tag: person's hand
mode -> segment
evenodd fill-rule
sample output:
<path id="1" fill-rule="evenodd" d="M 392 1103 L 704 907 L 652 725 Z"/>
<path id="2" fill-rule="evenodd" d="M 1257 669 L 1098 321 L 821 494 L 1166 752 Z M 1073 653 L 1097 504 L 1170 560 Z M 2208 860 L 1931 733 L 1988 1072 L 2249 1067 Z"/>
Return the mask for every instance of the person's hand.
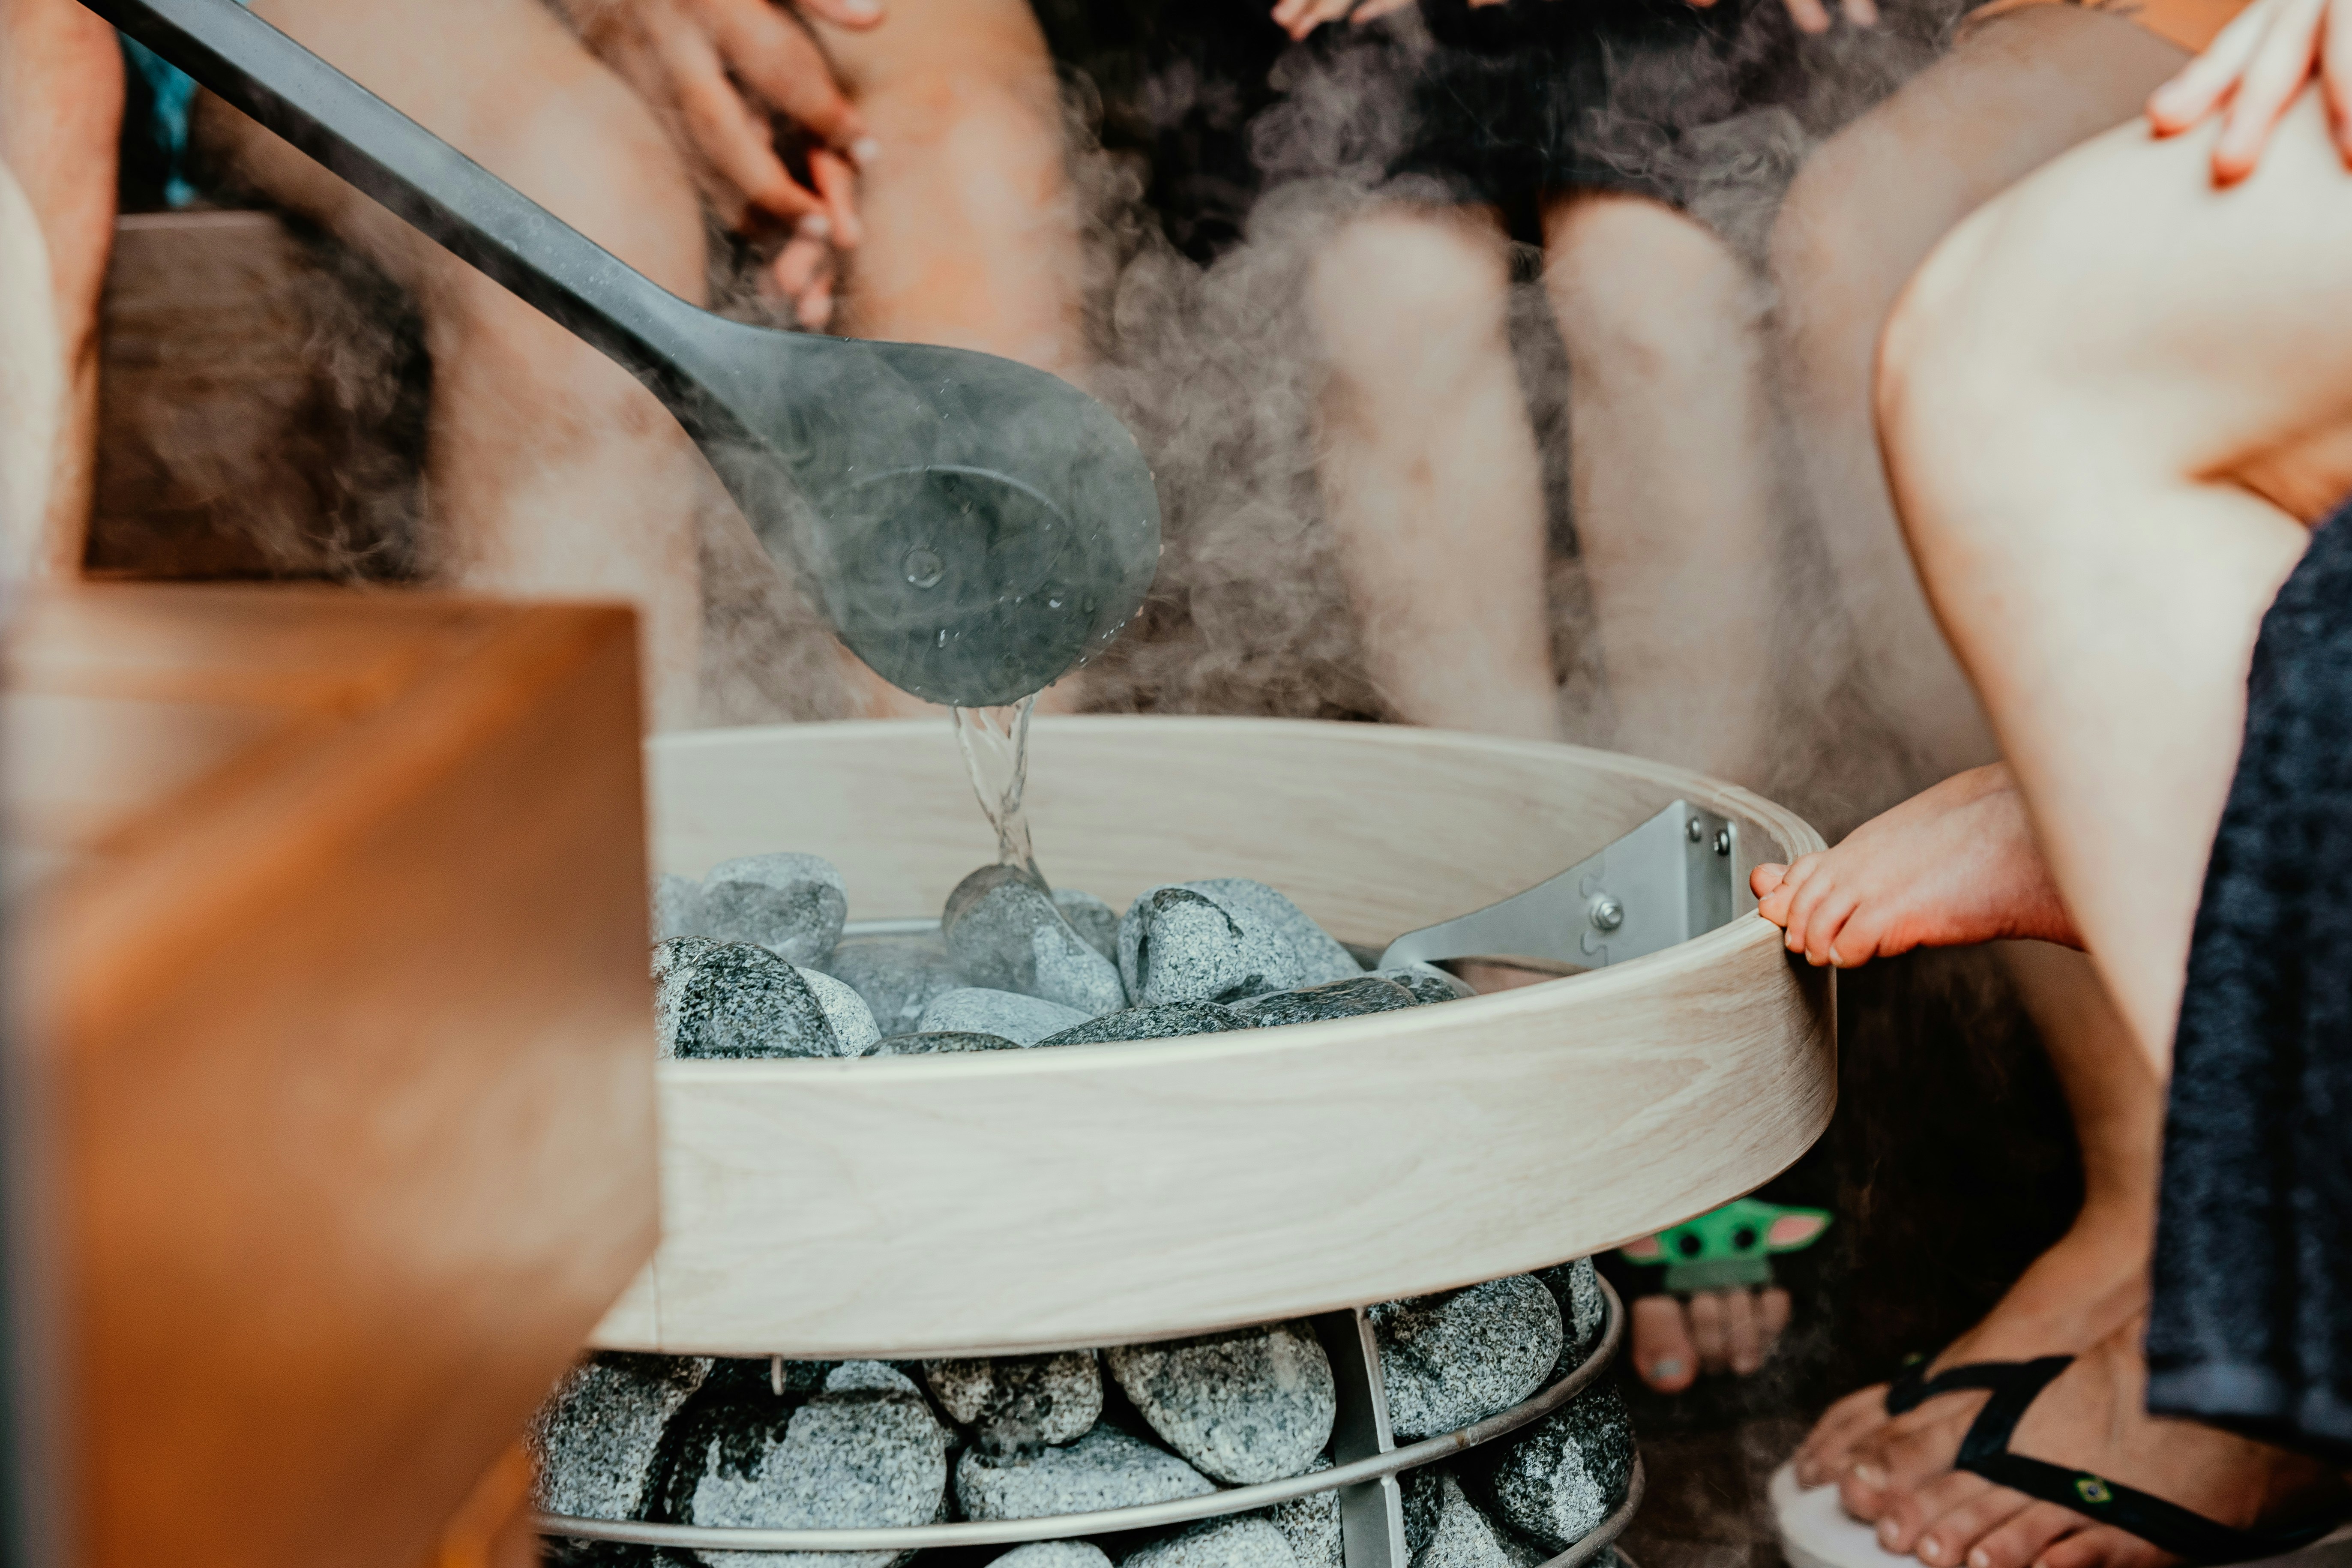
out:
<path id="1" fill-rule="evenodd" d="M 1324 23 L 1345 19 L 1362 24 L 1403 8 L 1415 0 L 1278 0 L 1272 18 L 1296 40 L 1301 40 Z M 1782 0 L 1791 18 L 1801 31 L 1815 34 L 1826 32 L 1832 26 L 1832 16 L 1822 0 Z M 1874 0 L 1839 0 L 1842 13 L 1849 22 L 1860 26 L 1873 26 L 1880 16 Z M 1717 0 L 1688 0 L 1696 7 L 1707 8 Z M 1500 0 L 1468 0 L 1472 6 L 1504 3 Z"/>
<path id="2" fill-rule="evenodd" d="M 1822 0 L 1783 0 L 1784 6 L 1792 21 L 1801 32 L 1817 35 L 1828 32 L 1832 25 L 1832 15 Z M 1865 27 L 1875 26 L 1880 15 L 1874 0 L 1840 0 L 1839 13 L 1851 25 Z M 1689 0 L 1692 5 L 1704 8 L 1714 4 L 1716 0 Z"/>
<path id="3" fill-rule="evenodd" d="M 730 227 L 744 228 L 764 221 L 786 226 L 793 235 L 769 266 L 764 283 L 794 303 L 801 323 L 814 329 L 829 319 L 835 250 L 854 247 L 863 236 L 856 207 L 856 170 L 877 151 L 816 41 L 791 11 L 769 0 L 565 0 L 584 40 L 657 110 L 671 118 L 694 153 L 714 205 Z M 845 28 L 871 28 L 883 19 L 880 0 L 805 0 L 811 12 Z M 777 121 L 788 121 L 807 138 L 807 182 L 795 178 L 777 147 Z"/>
<path id="4" fill-rule="evenodd" d="M 2179 134 L 2221 110 L 2225 118 L 2210 160 L 2214 179 L 2224 185 L 2243 178 L 2256 168 L 2280 120 L 2315 72 L 2320 79 L 2335 140 L 2348 166 L 2352 164 L 2352 0 L 2256 0 L 2217 36 L 2205 51 L 2150 96 L 2146 113 L 2159 136 Z"/>

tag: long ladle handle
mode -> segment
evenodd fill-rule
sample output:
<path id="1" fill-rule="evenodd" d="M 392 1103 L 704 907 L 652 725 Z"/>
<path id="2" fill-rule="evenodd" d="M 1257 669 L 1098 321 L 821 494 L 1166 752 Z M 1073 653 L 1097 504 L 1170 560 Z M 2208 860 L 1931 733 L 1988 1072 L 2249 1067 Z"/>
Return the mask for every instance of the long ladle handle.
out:
<path id="1" fill-rule="evenodd" d="M 699 393 L 698 379 L 725 376 L 724 368 L 709 364 L 694 331 L 706 315 L 637 272 L 277 28 L 230 0 L 83 0 L 84 5 L 629 370 L 675 410 L 701 422 L 724 415 Z"/>

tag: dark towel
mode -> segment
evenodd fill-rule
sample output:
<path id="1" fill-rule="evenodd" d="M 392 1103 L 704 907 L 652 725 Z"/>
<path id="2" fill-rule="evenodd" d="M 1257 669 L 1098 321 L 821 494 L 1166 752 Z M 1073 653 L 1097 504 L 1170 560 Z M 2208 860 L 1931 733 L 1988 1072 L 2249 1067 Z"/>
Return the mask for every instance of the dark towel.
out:
<path id="1" fill-rule="evenodd" d="M 2263 621 L 2252 667 L 2244 741 L 2196 915 L 2169 1094 L 2147 1348 L 2150 1410 L 2219 1426 L 2342 1461 L 2352 1460 L 2352 505 L 2320 528 Z"/>

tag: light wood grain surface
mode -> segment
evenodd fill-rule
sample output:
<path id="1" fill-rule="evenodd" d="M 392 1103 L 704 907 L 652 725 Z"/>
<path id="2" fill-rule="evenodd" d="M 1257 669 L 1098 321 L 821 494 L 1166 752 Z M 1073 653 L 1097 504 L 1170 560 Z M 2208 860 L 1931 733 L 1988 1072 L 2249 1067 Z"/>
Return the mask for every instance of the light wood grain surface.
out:
<path id="1" fill-rule="evenodd" d="M 23 1210 L 11 1259 L 38 1262 L 52 1436 L 34 1457 L 55 1471 L 35 1495 L 75 1542 L 75 1563 L 415 1568 L 601 1314 L 651 1252 L 657 1221 L 636 676 L 629 614 L 596 606 L 520 607 L 403 594 L 123 584 L 33 602 L 9 653 L 9 743 L 52 742 L 9 757 L 11 816 L 41 837 L 48 870 L 10 908 L 11 1173 Z"/>
<path id="2" fill-rule="evenodd" d="M 1270 1031 L 1032 1052 L 844 1061 L 664 1063 L 664 1243 L 654 1265 L 596 1331 L 602 1346 L 811 1357 L 1010 1352 L 1145 1340 L 1453 1287 L 1592 1252 L 1683 1219 L 1757 1185 L 1794 1160 L 1825 1125 L 1835 1093 L 1831 980 L 1786 959 L 1776 931 L 1750 913 L 1694 942 L 1607 970 L 1433 1007 Z M 1507 895 L 1590 854 L 1680 795 L 1733 817 L 1748 863 L 1818 847 L 1811 828 L 1769 802 L 1670 768 L 1574 748 L 1393 727 L 1203 719 L 1077 718 L 1037 721 L 1028 785 L 1038 858 L 1049 879 L 1123 903 L 1154 882 L 1238 875 L 1272 882 L 1342 939 L 1372 943 Z M 665 737 L 650 748 L 656 864 L 689 875 L 739 853 L 790 847 L 828 855 L 845 872 L 854 919 L 934 914 L 955 882 L 994 850 L 943 723 L 811 725 Z"/>

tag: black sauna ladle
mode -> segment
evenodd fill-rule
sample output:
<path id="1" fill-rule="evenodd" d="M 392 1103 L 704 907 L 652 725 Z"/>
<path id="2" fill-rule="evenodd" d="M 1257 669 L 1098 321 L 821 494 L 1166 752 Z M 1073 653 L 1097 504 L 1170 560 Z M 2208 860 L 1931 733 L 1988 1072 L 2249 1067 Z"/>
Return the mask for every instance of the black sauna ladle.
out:
<path id="1" fill-rule="evenodd" d="M 787 563 L 852 651 L 893 684 L 930 700 L 972 707 L 1009 702 L 1041 688 L 1108 643 L 1139 605 L 1158 564 L 1160 513 L 1150 474 L 1129 433 L 1108 409 L 1058 377 L 992 355 L 941 347 L 786 333 L 730 321 L 670 295 L 233 0 L 84 0 L 84 4 L 637 375 L 698 443 L 769 552 Z"/>

